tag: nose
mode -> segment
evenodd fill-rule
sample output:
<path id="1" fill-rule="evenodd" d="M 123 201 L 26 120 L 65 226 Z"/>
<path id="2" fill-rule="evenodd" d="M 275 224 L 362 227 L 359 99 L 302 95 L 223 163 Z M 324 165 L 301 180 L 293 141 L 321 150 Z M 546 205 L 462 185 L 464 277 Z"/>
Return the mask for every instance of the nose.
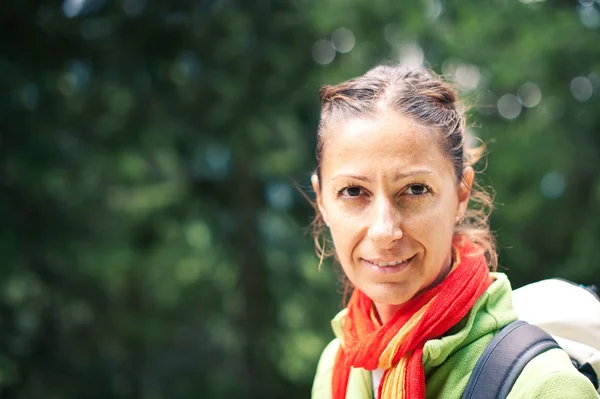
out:
<path id="1" fill-rule="evenodd" d="M 403 234 L 402 230 L 400 227 L 400 213 L 395 204 L 386 199 L 378 199 L 373 205 L 372 223 L 370 224 L 367 235 L 379 248 L 388 249 L 392 246 L 394 242 L 402 238 Z"/>

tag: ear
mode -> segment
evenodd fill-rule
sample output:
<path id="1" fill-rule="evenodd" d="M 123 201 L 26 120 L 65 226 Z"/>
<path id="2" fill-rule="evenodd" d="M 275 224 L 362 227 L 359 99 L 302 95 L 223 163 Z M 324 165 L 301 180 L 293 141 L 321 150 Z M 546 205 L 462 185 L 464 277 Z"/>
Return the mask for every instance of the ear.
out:
<path id="1" fill-rule="evenodd" d="M 461 221 L 464 218 L 467 208 L 471 190 L 474 178 L 474 169 L 470 166 L 464 167 L 462 178 L 459 186 L 458 193 L 458 204 L 456 217 L 457 221 Z"/>
<path id="2" fill-rule="evenodd" d="M 316 195 L 316 201 L 318 210 L 320 213 L 326 225 L 329 226 L 327 218 L 327 215 L 322 204 L 322 197 L 320 184 L 318 176 L 314 173 L 311 177 L 311 181 L 313 189 Z"/>

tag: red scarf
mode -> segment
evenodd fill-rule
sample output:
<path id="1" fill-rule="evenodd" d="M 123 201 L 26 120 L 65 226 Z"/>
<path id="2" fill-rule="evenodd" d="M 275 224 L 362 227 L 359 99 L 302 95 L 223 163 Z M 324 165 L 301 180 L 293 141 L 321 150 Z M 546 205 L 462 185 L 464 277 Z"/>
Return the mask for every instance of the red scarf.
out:
<path id="1" fill-rule="evenodd" d="M 455 258 L 452 271 L 440 284 L 407 302 L 383 327 L 374 316 L 374 305 L 372 300 L 355 288 L 348 305 L 348 311 L 344 321 L 343 334 L 343 343 L 337 353 L 332 382 L 333 399 L 345 399 L 351 367 L 371 370 L 382 368 L 385 372 L 380 383 L 378 398 L 383 399 L 407 398 L 414 399 L 425 398 L 425 379 L 422 361 L 423 348 L 426 341 L 440 337 L 464 317 L 492 282 L 485 257 L 480 247 L 462 236 L 454 240 Z"/>

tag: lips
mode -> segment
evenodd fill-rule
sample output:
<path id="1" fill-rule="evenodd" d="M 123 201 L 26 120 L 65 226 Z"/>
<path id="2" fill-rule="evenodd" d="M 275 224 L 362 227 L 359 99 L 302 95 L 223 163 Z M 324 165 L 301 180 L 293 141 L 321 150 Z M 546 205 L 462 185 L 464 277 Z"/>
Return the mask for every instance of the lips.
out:
<path id="1" fill-rule="evenodd" d="M 379 260 L 381 259 L 373 260 L 368 260 L 363 258 L 362 260 L 366 266 L 368 266 L 370 269 L 379 274 L 389 274 L 398 272 L 408 267 L 415 256 L 414 255 L 408 259 L 394 260 Z"/>
<path id="2" fill-rule="evenodd" d="M 395 266 L 399 264 L 403 263 L 410 259 L 411 258 L 407 258 L 407 259 L 400 260 L 384 261 L 365 260 L 369 263 L 370 263 L 376 266 L 382 267 Z"/>

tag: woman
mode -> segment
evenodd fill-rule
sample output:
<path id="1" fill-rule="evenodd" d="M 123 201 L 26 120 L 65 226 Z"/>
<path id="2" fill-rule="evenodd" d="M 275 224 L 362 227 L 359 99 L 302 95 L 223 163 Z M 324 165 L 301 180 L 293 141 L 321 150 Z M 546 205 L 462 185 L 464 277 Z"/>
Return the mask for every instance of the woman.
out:
<path id="1" fill-rule="evenodd" d="M 461 398 L 472 368 L 486 346 L 500 329 L 517 318 L 511 304 L 511 287 L 505 275 L 489 272 L 496 269 L 497 257 L 485 210 L 491 202 L 485 192 L 476 189 L 472 164 L 477 161 L 477 150 L 467 148 L 464 115 L 453 87 L 426 70 L 410 70 L 399 67 L 380 66 L 357 78 L 336 86 L 327 86 L 321 89 L 322 106 L 317 149 L 318 167 L 311 181 L 317 197 L 317 226 L 328 225 L 336 255 L 353 290 L 348 306 L 331 321 L 336 337 L 322 353 L 313 387 L 313 398 Z M 574 369 L 566 353 L 556 348 L 539 355 L 527 365 L 511 391 L 509 398 L 597 398 L 592 384 Z M 480 201 L 474 209 L 468 207 L 470 201 Z"/>

